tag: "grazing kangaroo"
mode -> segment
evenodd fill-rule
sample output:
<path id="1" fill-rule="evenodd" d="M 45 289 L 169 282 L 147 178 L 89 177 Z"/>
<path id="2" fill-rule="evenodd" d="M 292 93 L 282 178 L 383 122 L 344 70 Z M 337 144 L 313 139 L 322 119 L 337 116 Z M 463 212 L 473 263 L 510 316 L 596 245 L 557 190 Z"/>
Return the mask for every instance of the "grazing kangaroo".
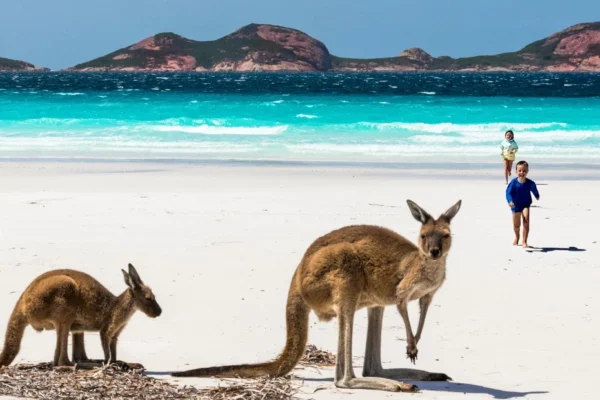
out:
<path id="1" fill-rule="evenodd" d="M 175 377 L 235 377 L 282 376 L 291 371 L 303 355 L 307 342 L 310 310 L 314 311 L 320 320 L 327 321 L 337 316 L 339 320 L 339 331 L 335 383 L 336 387 L 374 389 L 392 391 L 416 391 L 416 386 L 385 378 L 390 377 L 421 380 L 448 380 L 448 375 L 410 369 L 383 369 L 381 363 L 381 337 L 384 306 L 396 305 L 404 321 L 407 338 L 407 355 L 414 362 L 417 357 L 417 344 L 422 334 L 425 318 L 433 296 L 445 279 L 446 258 L 451 245 L 450 222 L 460 209 L 460 200 L 436 220 L 411 200 L 407 202 L 413 217 L 422 223 L 418 247 L 397 233 L 382 227 L 365 225 L 343 227 L 318 238 L 309 246 L 296 270 L 289 289 L 286 312 L 287 337 L 284 351 L 273 361 L 263 363 L 212 367 L 172 373 Z M 352 344 L 354 311 L 364 307 L 368 307 L 368 329 L 363 378 L 356 378 L 352 366 Z M 421 310 L 417 333 L 413 335 L 407 309 L 409 301 L 418 299 Z"/>
<path id="2" fill-rule="evenodd" d="M 120 296 L 116 297 L 95 279 L 87 274 L 79 271 L 66 269 L 49 271 L 35 278 L 19 298 L 10 317 L 5 336 L 4 348 L 0 356 L 0 367 L 10 365 L 18 353 L 25 328 L 30 325 L 37 331 L 57 329 L 57 339 L 54 360 L 54 366 L 72 365 L 68 357 L 68 334 L 73 331 L 73 358 L 75 362 L 88 361 L 84 346 L 84 331 L 99 331 L 103 350 L 105 363 L 117 362 L 117 339 L 135 311 L 139 309 L 152 318 L 158 317 L 162 311 L 149 287 L 143 283 L 133 265 L 128 265 L 129 274 L 122 270 L 128 288 Z"/>

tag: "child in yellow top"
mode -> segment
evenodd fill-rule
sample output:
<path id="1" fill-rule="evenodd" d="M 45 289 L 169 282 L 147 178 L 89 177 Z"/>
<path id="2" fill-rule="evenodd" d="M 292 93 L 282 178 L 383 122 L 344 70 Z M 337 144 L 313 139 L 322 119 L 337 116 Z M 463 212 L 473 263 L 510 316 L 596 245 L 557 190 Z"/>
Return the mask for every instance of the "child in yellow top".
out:
<path id="1" fill-rule="evenodd" d="M 501 153 L 504 165 L 505 184 L 508 184 L 508 176 L 510 176 L 513 163 L 515 159 L 515 155 L 518 150 L 518 146 L 514 138 L 514 134 L 512 130 L 505 131 L 505 138 L 501 144 Z"/>

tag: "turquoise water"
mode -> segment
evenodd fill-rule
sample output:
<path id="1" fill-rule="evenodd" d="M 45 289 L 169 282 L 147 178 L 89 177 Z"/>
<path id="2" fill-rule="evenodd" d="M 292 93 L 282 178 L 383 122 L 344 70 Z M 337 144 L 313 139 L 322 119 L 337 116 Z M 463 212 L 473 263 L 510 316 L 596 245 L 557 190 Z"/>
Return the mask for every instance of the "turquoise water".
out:
<path id="1" fill-rule="evenodd" d="M 600 75 L 519 75 L 515 84 L 508 74 L 488 75 L 486 79 L 469 75 L 427 75 L 426 79 L 404 74 L 301 75 L 195 74 L 177 75 L 171 74 L 1 74 L 0 79 L 0 158 L 162 159 L 176 160 L 252 160 L 377 162 L 442 161 L 497 162 L 505 129 L 512 129 L 520 148 L 518 158 L 594 163 L 600 162 L 600 96 Z M 576 91 L 578 86 L 588 91 Z"/>

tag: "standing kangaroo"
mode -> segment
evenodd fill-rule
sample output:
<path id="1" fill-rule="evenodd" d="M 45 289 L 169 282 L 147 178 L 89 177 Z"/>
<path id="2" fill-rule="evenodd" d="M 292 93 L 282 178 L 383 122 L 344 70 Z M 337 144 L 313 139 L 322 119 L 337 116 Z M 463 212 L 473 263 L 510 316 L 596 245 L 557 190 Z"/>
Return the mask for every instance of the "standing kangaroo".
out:
<path id="1" fill-rule="evenodd" d="M 25 290 L 17 302 L 12 313 L 6 330 L 4 347 L 0 357 L 0 367 L 10 365 L 18 353 L 25 328 L 30 325 L 37 331 L 57 329 L 57 339 L 54 360 L 54 366 L 72 365 L 68 357 L 68 333 L 73 331 L 73 358 L 75 362 L 88 361 L 84 345 L 84 331 L 100 332 L 105 363 L 117 362 L 117 339 L 135 311 L 139 309 L 152 318 L 158 317 L 162 311 L 149 287 L 144 284 L 133 265 L 128 264 L 129 273 L 122 270 L 128 288 L 120 296 L 116 297 L 95 279 L 84 272 L 66 269 L 49 271 L 37 277 Z"/>
<path id="2" fill-rule="evenodd" d="M 460 200 L 436 220 L 416 204 L 408 199 L 408 205 L 414 218 L 422 223 L 418 247 L 397 233 L 381 227 L 365 225 L 342 227 L 315 240 L 306 251 L 296 270 L 289 289 L 286 311 L 287 339 L 282 353 L 273 361 L 264 363 L 211 367 L 173 373 L 172 376 L 189 377 L 235 377 L 282 376 L 291 371 L 303 355 L 307 342 L 310 310 L 314 311 L 320 320 L 328 321 L 337 316 L 339 320 L 338 344 L 335 383 L 336 387 L 374 389 L 392 391 L 417 391 L 416 386 L 385 377 L 421 380 L 448 380 L 448 375 L 410 369 L 383 369 L 381 363 L 381 337 L 384 306 L 396 305 L 404 321 L 407 339 L 407 356 L 414 362 L 417 357 L 417 344 L 421 336 L 427 311 L 433 296 L 445 279 L 446 258 L 451 245 L 450 222 L 460 209 Z M 363 378 L 356 378 L 352 366 L 352 340 L 354 315 L 357 309 L 368 307 L 368 329 Z M 407 308 L 409 301 L 418 299 L 421 310 L 417 333 L 413 335 Z"/>

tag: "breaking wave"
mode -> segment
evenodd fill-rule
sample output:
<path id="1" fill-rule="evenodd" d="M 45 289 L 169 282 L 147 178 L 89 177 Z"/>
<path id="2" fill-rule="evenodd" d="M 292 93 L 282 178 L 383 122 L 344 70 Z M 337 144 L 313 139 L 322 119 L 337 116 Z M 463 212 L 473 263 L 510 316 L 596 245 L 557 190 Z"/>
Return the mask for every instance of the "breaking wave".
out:
<path id="1" fill-rule="evenodd" d="M 279 135 L 286 131 L 288 127 L 286 126 L 267 126 L 251 127 L 229 126 L 213 126 L 204 124 L 199 126 L 163 126 L 161 125 L 149 127 L 151 130 L 159 132 L 180 132 L 209 135 Z"/>

